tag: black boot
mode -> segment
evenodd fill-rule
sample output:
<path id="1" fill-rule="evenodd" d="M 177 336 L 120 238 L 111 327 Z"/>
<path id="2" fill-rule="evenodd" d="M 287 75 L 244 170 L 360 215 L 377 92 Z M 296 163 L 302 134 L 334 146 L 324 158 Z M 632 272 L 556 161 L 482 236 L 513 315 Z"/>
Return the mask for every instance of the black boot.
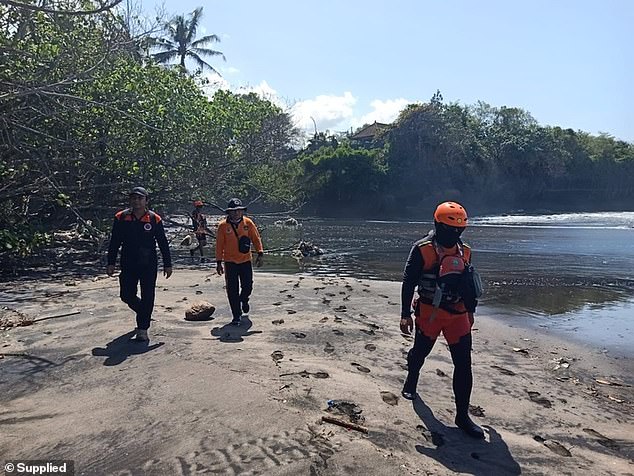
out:
<path id="1" fill-rule="evenodd" d="M 467 414 L 457 415 L 455 419 L 455 424 L 466 433 L 473 438 L 482 439 L 485 437 L 484 432 L 481 427 L 480 427 L 473 422 Z"/>
<path id="2" fill-rule="evenodd" d="M 417 394 L 416 391 L 419 375 L 412 375 L 412 373 L 408 373 L 404 386 L 401 392 L 401 394 L 405 399 L 410 401 L 415 400 Z"/>

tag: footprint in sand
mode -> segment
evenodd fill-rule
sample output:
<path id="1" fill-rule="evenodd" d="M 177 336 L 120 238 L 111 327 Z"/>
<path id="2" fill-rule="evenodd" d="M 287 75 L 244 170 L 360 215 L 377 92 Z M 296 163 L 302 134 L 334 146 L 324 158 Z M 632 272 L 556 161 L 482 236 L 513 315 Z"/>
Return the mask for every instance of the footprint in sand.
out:
<path id="1" fill-rule="evenodd" d="M 618 443 L 595 430 L 590 428 L 583 428 L 583 431 L 597 438 L 600 445 L 616 450 L 620 450 L 620 447 Z"/>
<path id="2" fill-rule="evenodd" d="M 354 362 L 350 364 L 361 372 L 366 373 L 370 373 L 371 371 L 370 369 L 359 364 Z"/>
<path id="3" fill-rule="evenodd" d="M 326 293 L 325 292 L 326 296 L 333 297 L 336 295 L 333 293 Z"/>
<path id="4" fill-rule="evenodd" d="M 198 290 L 194 293 L 198 295 L 204 294 L 203 293 L 203 291 Z"/>
<path id="5" fill-rule="evenodd" d="M 277 325 L 283 324 L 284 323 L 284 319 L 277 319 L 279 320 L 274 320 L 273 319 L 272 324 Z"/>
<path id="6" fill-rule="evenodd" d="M 360 331 L 365 333 L 366 334 L 371 335 L 375 335 L 375 331 L 371 329 L 360 329 Z"/>
<path id="7" fill-rule="evenodd" d="M 294 296 L 290 294 L 287 294 L 287 298 L 290 299 L 294 299 Z"/>
<path id="8" fill-rule="evenodd" d="M 323 298 L 322 301 L 323 304 L 328 304 L 332 301 L 329 299 Z"/>
<path id="9" fill-rule="evenodd" d="M 343 322 L 342 321 L 342 318 L 337 316 L 337 317 L 334 318 L 334 322 L 339 323 Z"/>
<path id="10" fill-rule="evenodd" d="M 359 316 L 363 318 L 368 318 L 368 316 L 363 313 L 359 313 Z"/>
<path id="11" fill-rule="evenodd" d="M 293 314 L 297 313 L 297 311 L 290 309 L 288 309 L 287 312 L 289 314 Z"/>
<path id="12" fill-rule="evenodd" d="M 273 360 L 276 364 L 285 357 L 282 351 L 276 350 L 271 355 L 271 356 Z"/>
<path id="13" fill-rule="evenodd" d="M 285 289 L 278 292 L 281 293 L 279 294 L 287 292 L 289 290 Z"/>
<path id="14" fill-rule="evenodd" d="M 369 351 L 375 351 L 376 349 L 376 345 L 370 343 L 365 345 L 365 349 Z"/>
<path id="15" fill-rule="evenodd" d="M 300 284 L 298 281 L 297 283 L 295 283 L 293 287 L 296 288 L 298 288 Z"/>
<path id="16" fill-rule="evenodd" d="M 389 297 L 389 296 L 382 294 L 377 294 L 377 296 L 388 299 Z"/>
<path id="17" fill-rule="evenodd" d="M 337 329 L 334 329 L 333 332 L 334 334 L 339 336 L 343 336 L 344 334 L 343 332 Z"/>
<path id="18" fill-rule="evenodd" d="M 282 302 L 276 302 L 271 305 L 275 306 L 278 306 L 282 305 Z"/>
<path id="19" fill-rule="evenodd" d="M 384 402 L 390 405 L 394 406 L 398 405 L 398 397 L 394 394 L 391 392 L 385 391 L 381 391 L 381 397 Z"/>
<path id="20" fill-rule="evenodd" d="M 554 440 L 546 439 L 538 435 L 536 435 L 532 438 L 536 441 L 545 445 L 549 449 L 555 453 L 561 456 L 567 457 L 571 457 L 572 455 L 569 450 L 562 445 L 558 442 Z"/>
<path id="21" fill-rule="evenodd" d="M 443 435 L 434 431 L 431 431 L 422 425 L 417 425 L 416 429 L 417 428 L 425 439 L 433 444 L 438 447 L 443 446 L 444 444 L 444 439 Z"/>
<path id="22" fill-rule="evenodd" d="M 347 312 L 347 307 L 345 305 L 341 305 L 334 309 L 334 311 L 339 312 Z"/>
<path id="23" fill-rule="evenodd" d="M 516 373 L 512 371 L 502 367 L 495 365 L 491 365 L 491 367 L 497 370 L 501 373 L 505 375 L 514 376 L 516 375 Z"/>
<path id="24" fill-rule="evenodd" d="M 368 289 L 364 289 L 361 291 L 368 293 L 370 293 L 370 290 Z"/>
<path id="25" fill-rule="evenodd" d="M 477 417 L 484 417 L 485 415 L 485 411 L 481 406 L 469 405 L 469 413 Z"/>
<path id="26" fill-rule="evenodd" d="M 547 408 L 551 408 L 552 406 L 552 402 L 546 398 L 541 396 L 539 392 L 526 390 L 529 396 L 530 400 L 534 402 Z"/>
<path id="27" fill-rule="evenodd" d="M 329 318 L 328 317 L 324 317 L 318 322 L 323 323 L 327 322 Z"/>
<path id="28" fill-rule="evenodd" d="M 348 295 L 344 297 L 343 300 L 344 301 L 349 301 L 350 297 L 350 295 Z"/>
<path id="29" fill-rule="evenodd" d="M 299 339 L 302 339 L 306 337 L 306 334 L 305 334 L 301 332 L 292 332 L 292 335 Z"/>
<path id="30" fill-rule="evenodd" d="M 443 371 L 440 369 L 436 369 L 436 374 L 441 377 L 447 377 L 447 374 Z"/>
<path id="31" fill-rule="evenodd" d="M 326 344 L 324 348 L 324 352 L 327 353 L 331 353 L 335 351 L 335 347 L 331 344 L 332 343 L 326 342 Z"/>

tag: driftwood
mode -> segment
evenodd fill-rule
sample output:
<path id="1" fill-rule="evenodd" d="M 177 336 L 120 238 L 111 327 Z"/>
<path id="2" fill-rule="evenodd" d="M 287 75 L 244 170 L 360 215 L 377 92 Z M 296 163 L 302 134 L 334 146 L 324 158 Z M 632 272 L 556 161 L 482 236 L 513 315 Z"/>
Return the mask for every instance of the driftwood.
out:
<path id="1" fill-rule="evenodd" d="M 322 416 L 322 421 L 340 426 L 367 434 L 369 430 L 362 426 L 333 417 L 329 416 Z"/>
<path id="2" fill-rule="evenodd" d="M 82 312 L 80 311 L 74 311 L 66 313 L 36 319 L 33 320 L 33 322 L 39 322 L 45 320 L 58 318 L 70 316 L 79 314 Z"/>

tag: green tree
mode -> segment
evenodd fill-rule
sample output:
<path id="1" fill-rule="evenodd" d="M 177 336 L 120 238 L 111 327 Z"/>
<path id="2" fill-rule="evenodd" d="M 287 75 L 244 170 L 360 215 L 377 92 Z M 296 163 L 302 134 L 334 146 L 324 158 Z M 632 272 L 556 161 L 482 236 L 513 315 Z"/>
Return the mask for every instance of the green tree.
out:
<path id="1" fill-rule="evenodd" d="M 156 39 L 154 46 L 163 51 L 153 54 L 154 59 L 160 63 L 165 64 L 177 59 L 180 67 L 183 72 L 187 71 L 186 64 L 187 59 L 193 60 L 201 70 L 209 69 L 219 75 L 217 70 L 204 60 L 203 57 L 213 57 L 220 56 L 225 60 L 224 53 L 206 47 L 219 42 L 220 38 L 214 34 L 205 36 L 197 40 L 195 39 L 202 15 L 203 7 L 198 7 L 186 18 L 182 15 L 177 15 L 164 26 L 165 37 Z"/>

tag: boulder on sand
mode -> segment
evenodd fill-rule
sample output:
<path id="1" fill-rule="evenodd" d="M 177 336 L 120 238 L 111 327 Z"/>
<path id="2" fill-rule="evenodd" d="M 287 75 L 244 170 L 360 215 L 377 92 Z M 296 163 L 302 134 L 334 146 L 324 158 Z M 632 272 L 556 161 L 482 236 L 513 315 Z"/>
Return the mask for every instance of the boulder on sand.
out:
<path id="1" fill-rule="evenodd" d="M 199 301 L 201 302 L 194 303 L 190 308 L 186 310 L 185 315 L 185 320 L 192 321 L 201 321 L 210 320 L 212 315 L 215 311 L 215 306 L 208 302 L 204 301 Z"/>

